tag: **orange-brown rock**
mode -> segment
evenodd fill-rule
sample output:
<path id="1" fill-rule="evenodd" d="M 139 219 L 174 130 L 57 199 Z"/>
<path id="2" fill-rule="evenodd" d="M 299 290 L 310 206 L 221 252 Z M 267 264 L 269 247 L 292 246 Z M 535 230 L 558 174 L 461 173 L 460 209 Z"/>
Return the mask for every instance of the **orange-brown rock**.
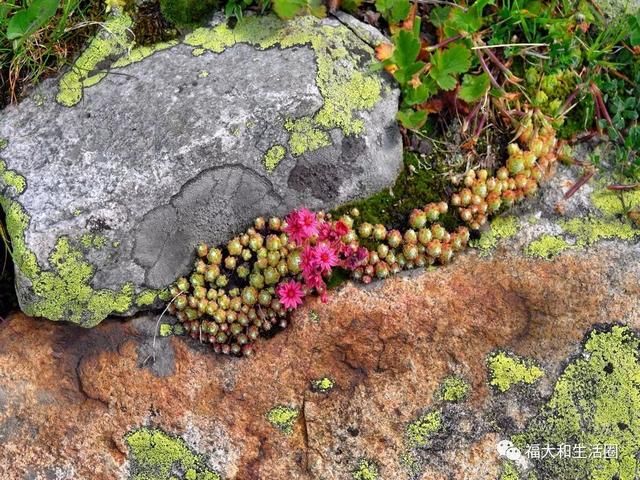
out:
<path id="1" fill-rule="evenodd" d="M 171 337 L 152 339 L 156 318 L 140 318 L 131 322 L 109 321 L 91 330 L 13 315 L 0 326 L 0 479 L 44 479 L 105 480 L 129 478 L 129 454 L 124 435 L 141 426 L 153 426 L 183 438 L 196 451 L 204 455 L 210 467 L 228 479 L 349 479 L 362 458 L 377 463 L 381 479 L 408 479 L 406 426 L 424 411 L 440 404 L 434 397 L 442 378 L 455 373 L 471 382 L 471 393 L 468 401 L 443 408 L 445 431 L 421 458 L 415 479 L 496 479 L 501 465 L 494 446 L 505 433 L 522 427 L 549 392 L 567 357 L 577 352 L 585 333 L 596 323 L 621 322 L 636 328 L 640 325 L 640 268 L 626 249 L 613 244 L 579 254 L 564 254 L 552 261 L 533 260 L 504 255 L 485 260 L 468 253 L 449 267 L 389 280 L 364 289 L 349 284 L 334 293 L 325 305 L 315 300 L 296 313 L 287 330 L 259 343 L 256 355 L 248 360 L 214 355 L 211 349 L 185 337 Z M 515 402 L 513 396 L 496 394 L 487 384 L 486 356 L 499 347 L 536 360 L 547 372 L 528 402 Z M 301 412 L 290 435 L 278 431 L 266 420 L 266 413 L 277 404 L 298 408 Z M 327 376 L 336 384 L 328 393 L 313 392 L 311 381 Z"/>

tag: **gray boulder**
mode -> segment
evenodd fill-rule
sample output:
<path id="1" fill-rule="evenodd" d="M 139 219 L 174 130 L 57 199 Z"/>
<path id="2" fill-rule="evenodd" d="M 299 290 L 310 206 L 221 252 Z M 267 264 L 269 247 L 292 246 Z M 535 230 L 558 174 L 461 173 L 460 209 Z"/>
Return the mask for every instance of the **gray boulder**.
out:
<path id="1" fill-rule="evenodd" d="M 3 112 L 0 122 L 0 138 L 6 146 L 0 153 L 0 197 L 12 243 L 20 305 L 27 314 L 92 326 L 111 314 L 128 314 L 160 303 L 159 294 L 178 276 L 190 271 L 194 246 L 201 241 L 221 244 L 260 215 L 281 215 L 301 205 L 324 210 L 390 186 L 402 165 L 401 138 L 395 121 L 398 93 L 389 79 L 369 68 L 373 62 L 372 33 L 353 20 L 299 18 L 286 24 L 272 17 L 249 17 L 232 30 L 220 21 L 191 33 L 183 41 L 132 49 L 128 16 L 113 17 L 70 70 L 60 78 L 46 81 L 24 102 Z"/>

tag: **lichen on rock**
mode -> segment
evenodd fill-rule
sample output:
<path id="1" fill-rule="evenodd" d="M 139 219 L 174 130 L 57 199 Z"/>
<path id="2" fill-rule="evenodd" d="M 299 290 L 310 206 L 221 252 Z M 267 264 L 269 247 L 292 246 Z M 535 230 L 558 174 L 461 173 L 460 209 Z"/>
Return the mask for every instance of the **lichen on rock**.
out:
<path id="1" fill-rule="evenodd" d="M 353 480 L 379 480 L 379 471 L 378 467 L 375 463 L 367 459 L 363 459 L 359 461 L 357 468 L 354 471 L 352 475 Z"/>
<path id="2" fill-rule="evenodd" d="M 445 378 L 442 382 L 437 393 L 437 399 L 447 402 L 452 402 L 456 403 L 464 400 L 468 397 L 470 389 L 469 383 L 461 377 L 454 375 Z"/>
<path id="3" fill-rule="evenodd" d="M 220 475 L 208 468 L 202 456 L 194 453 L 182 439 L 172 436 L 160 430 L 148 428 L 140 428 L 130 433 L 124 438 L 129 449 L 130 467 L 130 480 L 166 480 L 170 479 L 191 480 L 221 480 Z"/>
<path id="4" fill-rule="evenodd" d="M 506 392 L 514 386 L 520 384 L 533 384 L 544 375 L 544 371 L 531 361 L 503 351 L 496 351 L 489 355 L 487 359 L 487 367 L 489 371 L 489 384 L 502 393 Z"/>
<path id="5" fill-rule="evenodd" d="M 276 428 L 285 434 L 288 435 L 292 433 L 294 425 L 299 415 L 299 409 L 283 405 L 278 405 L 267 412 L 266 417 L 269 422 Z"/>
<path id="6" fill-rule="evenodd" d="M 539 414 L 529 424 L 524 432 L 513 437 L 514 443 L 524 450 L 528 445 L 582 445 L 587 458 L 571 456 L 536 459 L 532 461 L 539 478 L 585 478 L 600 480 L 617 478 L 621 480 L 635 478 L 639 467 L 637 449 L 640 442 L 640 424 L 637 413 L 640 409 L 640 362 L 638 358 L 640 340 L 637 334 L 626 326 L 612 325 L 595 329 L 587 336 L 582 352 L 565 369 L 556 383 L 552 395 Z M 604 448 L 608 445 L 615 449 L 615 454 L 604 455 Z M 600 448 L 600 455 L 590 455 L 594 448 Z"/>
<path id="7" fill-rule="evenodd" d="M 441 430 L 443 426 L 443 419 L 442 414 L 438 409 L 424 413 L 406 427 L 406 436 L 409 446 L 414 448 L 418 448 L 426 446 L 433 436 Z"/>

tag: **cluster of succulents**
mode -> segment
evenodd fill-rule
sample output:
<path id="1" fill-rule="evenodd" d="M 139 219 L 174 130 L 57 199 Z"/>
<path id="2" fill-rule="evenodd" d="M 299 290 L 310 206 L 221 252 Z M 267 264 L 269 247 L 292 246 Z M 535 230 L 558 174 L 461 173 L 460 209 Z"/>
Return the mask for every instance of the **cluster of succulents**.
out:
<path id="1" fill-rule="evenodd" d="M 192 337 L 211 344 L 217 353 L 250 356 L 253 352 L 253 343 L 263 333 L 287 326 L 290 312 L 300 306 L 307 295 L 318 293 L 324 301 L 327 293 L 327 281 L 337 267 L 348 272 L 354 280 L 369 283 L 375 278 L 382 279 L 406 269 L 449 263 L 455 254 L 466 247 L 470 238 L 470 230 L 480 229 L 491 215 L 535 193 L 541 180 L 547 175 L 556 159 L 556 144 L 555 131 L 542 114 L 537 111 L 522 120 L 518 143 L 509 144 L 506 166 L 499 168 L 492 177 L 486 169 L 470 170 L 463 178 L 464 187 L 451 195 L 450 204 L 445 201 L 430 203 L 410 213 L 407 230 L 388 229 L 382 224 L 371 224 L 360 220 L 357 208 L 337 219 L 333 219 L 331 214 L 300 209 L 292 212 L 284 219 L 277 217 L 256 219 L 253 226 L 221 247 L 212 247 L 204 243 L 197 246 L 197 258 L 190 278 L 181 278 L 169 289 L 173 298 L 168 307 Z M 443 216 L 449 212 L 451 204 L 463 224 L 449 232 L 442 224 Z"/>
<path id="2" fill-rule="evenodd" d="M 519 143 L 508 144 L 508 158 L 505 165 L 497 170 L 492 177 L 486 169 L 469 170 L 463 178 L 464 188 L 452 194 L 450 201 L 451 205 L 457 208 L 461 220 L 474 230 L 480 229 L 487 221 L 488 217 L 503 209 L 508 208 L 537 192 L 540 183 L 550 172 L 557 159 L 557 141 L 554 128 L 539 110 L 525 117 L 521 123 L 518 138 Z"/>

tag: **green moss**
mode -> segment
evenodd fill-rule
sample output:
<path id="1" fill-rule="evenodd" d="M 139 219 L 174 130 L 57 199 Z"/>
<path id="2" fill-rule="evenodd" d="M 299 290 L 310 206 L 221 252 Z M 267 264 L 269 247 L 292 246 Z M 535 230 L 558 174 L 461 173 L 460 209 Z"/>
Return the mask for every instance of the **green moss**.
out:
<path id="1" fill-rule="evenodd" d="M 583 348 L 583 352 L 571 362 L 560 376 L 548 401 L 541 411 L 530 423 L 525 431 L 511 439 L 521 448 L 530 445 L 551 445 L 556 446 L 566 444 L 588 446 L 617 445 L 617 458 L 578 458 L 574 455 L 569 458 L 552 458 L 536 459 L 534 464 L 539 478 L 609 480 L 615 478 L 627 480 L 635 479 L 640 466 L 637 454 L 640 437 L 640 366 L 639 356 L 640 338 L 628 328 L 621 326 L 609 326 L 594 330 L 588 336 Z"/>
<path id="2" fill-rule="evenodd" d="M 414 448 L 426 446 L 432 437 L 442 429 L 443 423 L 442 413 L 438 410 L 436 410 L 427 412 L 408 425 L 406 429 L 406 435 L 409 445 Z"/>
<path id="3" fill-rule="evenodd" d="M 472 246 L 479 248 L 482 251 L 487 252 L 497 246 L 499 240 L 506 239 L 514 236 L 517 234 L 519 227 L 519 220 L 514 216 L 501 216 L 495 218 L 491 223 L 490 229 L 483 233 L 481 237 L 476 241 L 472 242 Z"/>
<path id="4" fill-rule="evenodd" d="M 378 467 L 375 463 L 371 461 L 366 459 L 362 459 L 359 463 L 357 468 L 353 471 L 352 478 L 355 480 L 379 480 L 379 471 Z"/>
<path id="5" fill-rule="evenodd" d="M 135 302 L 137 306 L 142 307 L 148 306 L 153 304 L 158 297 L 159 291 L 155 290 L 147 290 L 138 294 L 136 298 Z"/>
<path id="6" fill-rule="evenodd" d="M 166 19 L 177 25 L 188 25 L 202 20 L 211 15 L 214 10 L 219 7 L 221 3 L 217 0 L 160 0 L 160 5 L 162 13 Z"/>
<path id="7" fill-rule="evenodd" d="M 275 427 L 287 435 L 292 433 L 294 425 L 299 415 L 299 411 L 298 409 L 282 405 L 278 405 L 270 410 L 266 415 L 267 420 Z"/>
<path id="8" fill-rule="evenodd" d="M 8 146 L 8 140 L 4 138 L 0 138 L 0 151 L 4 149 Z"/>
<path id="9" fill-rule="evenodd" d="M 351 202 L 338 208 L 334 212 L 337 216 L 348 213 L 354 207 L 360 211 L 359 221 L 375 224 L 379 223 L 394 228 L 401 228 L 405 226 L 407 217 L 414 208 L 422 208 L 428 203 L 442 200 L 441 195 L 445 186 L 444 176 L 440 174 L 439 170 L 427 167 L 419 157 L 410 153 L 404 153 L 404 165 L 393 187 L 379 192 L 365 199 Z M 443 224 L 450 229 L 458 225 L 452 214 L 443 216 Z"/>
<path id="10" fill-rule="evenodd" d="M 275 145 L 268 149 L 264 156 L 263 161 L 265 167 L 267 171 L 271 172 L 277 167 L 280 162 L 285 156 L 286 152 L 285 148 L 281 145 Z"/>
<path id="11" fill-rule="evenodd" d="M 543 234 L 538 238 L 530 243 L 525 249 L 525 252 L 528 256 L 546 259 L 550 259 L 558 255 L 565 250 L 573 247 L 561 236 L 556 236 L 547 234 Z"/>
<path id="12" fill-rule="evenodd" d="M 437 399 L 449 402 L 460 402 L 466 399 L 469 394 L 470 386 L 468 382 L 461 377 L 453 375 L 445 378 L 441 384 L 437 393 Z"/>
<path id="13" fill-rule="evenodd" d="M 579 247 L 589 246 L 601 240 L 608 239 L 616 239 L 629 240 L 640 235 L 640 230 L 634 228 L 630 223 L 617 220 L 613 220 L 597 218 L 590 218 L 584 219 L 580 218 L 576 218 L 571 220 L 562 222 L 560 224 L 565 231 L 576 238 L 576 245 Z"/>
<path id="14" fill-rule="evenodd" d="M 623 215 L 630 209 L 640 206 L 640 189 L 628 191 L 613 191 L 602 187 L 594 191 L 591 196 L 592 204 L 606 215 L 612 216 L 617 215 Z"/>
<path id="15" fill-rule="evenodd" d="M 323 377 L 313 381 L 312 386 L 313 390 L 320 393 L 327 393 L 335 387 L 335 382 L 328 377 Z"/>
<path id="16" fill-rule="evenodd" d="M 125 438 L 129 450 L 130 472 L 130 480 L 167 480 L 180 471 L 180 479 L 187 480 L 221 480 L 220 476 L 212 470 L 208 469 L 202 456 L 194 453 L 182 439 L 174 437 L 155 429 L 141 428 L 130 433 Z"/>
<path id="17" fill-rule="evenodd" d="M 531 362 L 514 355 L 502 351 L 498 351 L 489 355 L 487 359 L 487 365 L 489 372 L 489 384 L 494 387 L 500 392 L 504 393 L 517 384 L 533 384 L 544 375 L 543 370 Z"/>

